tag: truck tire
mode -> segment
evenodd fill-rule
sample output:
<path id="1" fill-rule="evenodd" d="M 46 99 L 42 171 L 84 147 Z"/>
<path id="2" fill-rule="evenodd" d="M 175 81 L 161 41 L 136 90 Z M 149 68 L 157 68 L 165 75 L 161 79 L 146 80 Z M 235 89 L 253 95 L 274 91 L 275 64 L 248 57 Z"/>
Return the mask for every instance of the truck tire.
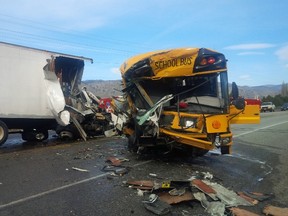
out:
<path id="1" fill-rule="evenodd" d="M 7 126 L 4 122 L 0 121 L 0 145 L 3 145 L 6 141 L 8 137 L 9 131 L 8 132 L 8 128 Z"/>
<path id="2" fill-rule="evenodd" d="M 48 130 L 24 130 L 22 134 L 22 139 L 29 142 L 29 141 L 31 142 L 40 141 L 38 142 L 48 139 Z"/>

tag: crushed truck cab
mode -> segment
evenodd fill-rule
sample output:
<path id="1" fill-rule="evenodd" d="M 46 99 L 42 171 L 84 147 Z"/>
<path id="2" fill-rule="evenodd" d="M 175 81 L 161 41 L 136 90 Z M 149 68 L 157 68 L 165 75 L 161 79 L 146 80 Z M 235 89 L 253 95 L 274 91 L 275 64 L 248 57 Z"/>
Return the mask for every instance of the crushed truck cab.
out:
<path id="1" fill-rule="evenodd" d="M 110 123 L 103 114 L 98 112 L 98 106 L 99 99 L 90 92 L 80 86 L 84 68 L 84 62 L 88 61 L 92 63 L 92 59 L 88 58 L 27 47 L 0 42 L 0 62 L 1 66 L 0 93 L 0 145 L 4 143 L 7 139 L 9 132 L 16 129 L 22 133 L 23 140 L 30 141 L 41 141 L 48 138 L 48 130 L 55 130 L 61 136 L 75 137 L 75 135 L 80 136 L 84 139 L 91 134 L 103 133 L 108 127 Z"/>
<path id="2" fill-rule="evenodd" d="M 244 99 L 239 97 L 237 85 L 233 82 L 232 87 L 232 94 L 229 94 L 228 77 L 226 64 L 227 60 L 223 54 L 209 49 L 201 48 L 181 48 L 151 52 L 130 58 L 120 68 L 124 85 L 123 94 L 124 101 L 114 100 L 114 116 L 116 127 L 128 136 L 128 145 L 131 150 L 137 151 L 144 147 L 160 145 L 166 145 L 168 149 L 179 148 L 191 151 L 192 156 L 200 156 L 215 148 L 219 148 L 223 154 L 231 153 L 232 137 L 232 133 L 230 129 L 230 124 L 254 124 L 260 122 L 259 107 L 256 105 L 247 105 Z"/>

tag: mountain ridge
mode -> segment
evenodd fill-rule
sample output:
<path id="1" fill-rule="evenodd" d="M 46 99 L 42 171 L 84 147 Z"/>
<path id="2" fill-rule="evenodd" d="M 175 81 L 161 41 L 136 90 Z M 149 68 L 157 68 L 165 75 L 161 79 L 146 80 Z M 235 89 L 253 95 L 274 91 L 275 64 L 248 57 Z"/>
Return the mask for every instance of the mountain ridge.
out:
<path id="1" fill-rule="evenodd" d="M 122 81 L 120 80 L 84 80 L 86 81 L 82 81 L 82 86 L 86 86 L 88 90 L 92 92 L 94 94 L 103 98 L 106 97 L 117 96 L 122 94 L 121 90 L 123 89 Z M 250 86 L 238 86 L 239 90 L 239 95 L 245 98 L 261 98 L 269 96 L 267 95 L 274 96 L 280 94 L 282 85 L 281 84 L 277 85 L 273 85 L 269 84 L 270 85 Z M 229 87 L 229 89 L 231 85 L 230 83 Z"/>

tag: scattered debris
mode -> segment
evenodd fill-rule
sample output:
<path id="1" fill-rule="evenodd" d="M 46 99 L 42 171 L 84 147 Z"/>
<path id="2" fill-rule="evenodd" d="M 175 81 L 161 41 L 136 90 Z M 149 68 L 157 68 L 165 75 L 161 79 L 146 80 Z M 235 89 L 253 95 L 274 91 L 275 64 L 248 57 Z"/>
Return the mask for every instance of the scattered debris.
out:
<path id="1" fill-rule="evenodd" d="M 140 196 L 144 196 L 144 192 L 146 191 L 139 189 L 137 189 L 137 195 Z"/>
<path id="2" fill-rule="evenodd" d="M 156 177 L 157 177 L 157 174 L 151 173 L 149 173 L 149 176 Z"/>
<path id="3" fill-rule="evenodd" d="M 78 168 L 74 167 L 72 167 L 72 169 L 77 171 L 84 172 L 89 172 L 89 170 L 85 169 Z"/>
<path id="4" fill-rule="evenodd" d="M 123 158 L 118 158 L 114 156 L 111 156 L 106 159 L 106 162 L 110 162 L 111 165 L 105 165 L 102 169 L 102 171 L 106 171 L 111 172 L 111 175 L 114 176 L 122 176 L 127 173 L 129 172 L 130 168 L 122 166 L 122 162 L 127 161 L 129 161 L 129 159 Z"/>
<path id="5" fill-rule="evenodd" d="M 250 197 L 251 196 L 247 196 L 244 192 L 237 192 L 239 196 L 240 196 L 249 202 L 253 205 L 255 205 L 259 203 L 259 201 Z"/>
<path id="6" fill-rule="evenodd" d="M 169 213 L 171 209 L 171 205 L 167 204 L 167 203 L 160 200 L 156 194 L 151 194 L 148 200 L 143 201 L 144 205 L 145 208 L 150 211 L 157 215 L 165 215 Z"/>
<path id="7" fill-rule="evenodd" d="M 114 171 L 115 174 L 121 176 L 125 175 L 124 174 L 128 173 L 128 169 L 125 167 L 121 168 L 119 168 Z"/>
<path id="8" fill-rule="evenodd" d="M 121 161 L 121 160 L 115 157 L 109 157 L 108 156 L 107 161 L 112 162 L 110 163 L 114 166 L 120 166 L 122 162 Z"/>
<path id="9" fill-rule="evenodd" d="M 194 200 L 199 201 L 207 214 L 213 216 L 223 216 L 227 215 L 240 216 L 260 216 L 257 214 L 237 207 L 240 206 L 253 206 L 264 200 L 271 198 L 274 194 L 265 194 L 257 192 L 249 192 L 245 191 L 236 193 L 215 182 L 208 180 L 213 178 L 213 175 L 207 173 L 203 173 L 202 179 L 199 179 L 199 173 L 197 173 L 197 177 L 192 177 L 188 180 L 163 180 L 155 174 L 151 173 L 148 175 L 152 177 L 157 177 L 157 180 L 132 180 L 124 182 L 127 187 L 137 189 L 137 196 L 144 196 L 144 193 L 151 193 L 148 199 L 144 200 L 143 202 L 146 209 L 158 215 L 164 215 L 170 212 L 173 205 L 183 202 L 192 201 Z M 288 208 L 282 208 L 271 206 L 267 206 L 263 211 L 266 215 L 277 216 L 288 216 Z"/>
<path id="10" fill-rule="evenodd" d="M 206 212 L 213 216 L 223 216 L 225 212 L 225 204 L 221 202 L 217 202 L 214 201 L 210 202 L 209 202 L 207 207 Z"/>
<path id="11" fill-rule="evenodd" d="M 235 192 L 227 189 L 221 185 L 217 183 L 213 183 L 206 180 L 202 180 L 205 181 L 203 182 L 210 186 L 216 191 L 216 196 L 228 207 L 243 205 L 246 206 L 251 206 L 252 204 L 236 194 Z"/>
<path id="12" fill-rule="evenodd" d="M 269 199 L 275 195 L 271 194 L 265 194 L 257 192 L 250 192 L 244 191 L 243 193 L 248 196 L 259 201 L 264 201 L 268 199 Z"/>
<path id="13" fill-rule="evenodd" d="M 192 181 L 192 185 L 201 191 L 206 194 L 214 200 L 217 200 L 216 193 L 216 191 L 211 188 L 211 187 L 206 184 L 201 180 L 199 179 L 193 179 Z"/>
<path id="14" fill-rule="evenodd" d="M 268 206 L 267 206 L 263 209 L 263 213 L 266 215 L 277 216 L 288 216 L 288 208 L 282 208 L 270 205 Z"/>
<path id="15" fill-rule="evenodd" d="M 169 193 L 165 192 L 160 192 L 158 195 L 161 200 L 169 204 L 176 204 L 181 202 L 188 201 L 195 199 L 193 195 L 190 191 L 186 191 L 184 194 L 176 196 L 174 195 L 170 195 Z"/>
<path id="16" fill-rule="evenodd" d="M 229 210 L 233 213 L 234 216 L 261 216 L 258 214 L 254 213 L 247 210 L 242 209 L 234 207 Z"/>
<path id="17" fill-rule="evenodd" d="M 136 189 L 147 190 L 153 190 L 154 186 L 154 182 L 152 181 L 146 180 L 143 180 L 139 181 L 127 181 L 126 184 L 130 186 L 129 187 Z"/>
<path id="18" fill-rule="evenodd" d="M 179 189 L 175 188 L 171 190 L 168 192 L 171 196 L 183 196 L 181 195 L 185 194 L 186 190 L 186 188 L 181 188 Z"/>
<path id="19" fill-rule="evenodd" d="M 213 175 L 209 172 L 202 172 L 203 176 L 204 174 L 203 178 L 208 180 L 212 180 L 213 179 Z"/>

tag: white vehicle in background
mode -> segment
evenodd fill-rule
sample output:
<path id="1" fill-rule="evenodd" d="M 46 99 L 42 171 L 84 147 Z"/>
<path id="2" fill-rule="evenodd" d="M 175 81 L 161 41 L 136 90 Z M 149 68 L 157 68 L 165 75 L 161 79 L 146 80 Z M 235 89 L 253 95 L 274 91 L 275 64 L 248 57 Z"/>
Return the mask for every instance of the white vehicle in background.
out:
<path id="1" fill-rule="evenodd" d="M 267 112 L 265 111 L 274 112 L 275 110 L 275 105 L 271 102 L 262 102 L 261 107 L 261 112 Z"/>
<path id="2" fill-rule="evenodd" d="M 76 132 L 86 140 L 88 130 L 99 131 L 107 122 L 104 117 L 96 113 L 95 104 L 85 88 L 79 89 L 84 68 L 84 61 L 92 61 L 92 59 L 47 51 L 16 45 L 0 42 L 0 63 L 1 67 L 0 92 L 0 145 L 4 144 L 7 139 L 9 132 L 16 131 L 22 133 L 23 140 L 30 141 L 41 141 L 48 138 L 48 130 L 56 130 L 61 135 L 73 136 Z"/>

